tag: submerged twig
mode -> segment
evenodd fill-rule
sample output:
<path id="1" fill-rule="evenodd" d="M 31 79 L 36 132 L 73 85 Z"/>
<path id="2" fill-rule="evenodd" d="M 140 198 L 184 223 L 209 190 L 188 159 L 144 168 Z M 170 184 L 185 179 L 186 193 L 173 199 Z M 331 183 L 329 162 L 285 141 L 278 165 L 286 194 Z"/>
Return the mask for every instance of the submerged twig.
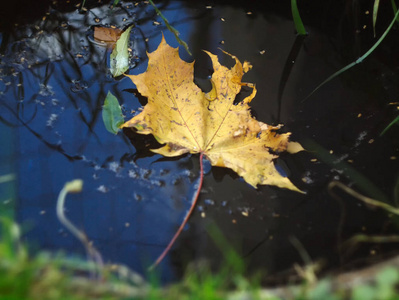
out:
<path id="1" fill-rule="evenodd" d="M 380 235 L 375 235 L 357 234 L 350 238 L 349 240 L 345 241 L 342 247 L 345 247 L 352 248 L 361 243 L 373 243 L 377 244 L 386 243 L 398 243 L 399 241 L 399 235 L 388 235 L 384 236 Z"/>
<path id="2" fill-rule="evenodd" d="M 337 187 L 341 189 L 350 195 L 370 205 L 382 208 L 387 211 L 394 214 L 399 215 L 399 208 L 394 207 L 388 204 L 363 195 L 357 192 L 351 188 L 338 181 L 333 181 L 329 183 L 328 188 L 331 193 L 334 187 Z"/>

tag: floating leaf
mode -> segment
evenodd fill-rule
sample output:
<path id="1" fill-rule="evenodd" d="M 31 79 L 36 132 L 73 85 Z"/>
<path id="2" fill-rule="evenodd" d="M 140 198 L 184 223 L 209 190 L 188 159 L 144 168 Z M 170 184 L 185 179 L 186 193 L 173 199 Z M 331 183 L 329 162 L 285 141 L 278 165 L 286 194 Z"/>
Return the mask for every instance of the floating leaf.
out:
<path id="1" fill-rule="evenodd" d="M 119 28 L 101 27 L 94 27 L 94 39 L 97 41 L 103 42 L 107 44 L 109 46 L 113 47 L 122 33 L 122 30 L 118 29 Z"/>
<path id="2" fill-rule="evenodd" d="M 112 76 L 116 77 L 121 75 L 128 70 L 129 66 L 129 56 L 128 47 L 130 36 L 130 32 L 134 24 L 125 30 L 121 35 L 116 44 L 110 56 L 110 69 Z"/>
<path id="3" fill-rule="evenodd" d="M 120 126 L 124 123 L 124 116 L 123 116 L 121 108 L 117 99 L 111 92 L 108 92 L 107 96 L 104 102 L 103 110 L 102 111 L 102 115 L 103 121 L 105 126 L 108 131 L 115 134 L 120 130 Z"/>
<path id="4" fill-rule="evenodd" d="M 255 187 L 259 184 L 265 184 L 274 185 L 300 192 L 287 177 L 281 176 L 276 169 L 273 162 L 280 152 L 286 151 L 294 153 L 304 149 L 297 143 L 288 141 L 290 133 L 280 134 L 275 133 L 281 126 L 274 127 L 256 120 L 250 115 L 250 108 L 249 104 L 256 94 L 256 89 L 253 85 L 240 82 L 244 73 L 252 68 L 248 62 L 241 63 L 236 57 L 230 55 L 235 61 L 235 65 L 230 69 L 220 64 L 216 55 L 206 52 L 212 60 L 214 71 L 211 79 L 213 87 L 211 93 L 204 94 L 193 81 L 193 63 L 186 63 L 180 59 L 177 48 L 170 47 L 163 38 L 157 50 L 149 54 L 149 59 L 147 71 L 139 75 L 128 75 L 136 85 L 139 92 L 144 96 L 148 98 L 148 102 L 141 113 L 122 125 L 122 127 L 133 127 L 141 134 L 152 134 L 164 147 L 151 151 L 170 157 L 177 156 L 187 153 L 202 153 L 215 166 L 230 168 L 244 178 L 246 182 Z M 235 105 L 234 100 L 243 85 L 252 88 L 252 93 L 242 101 Z"/>

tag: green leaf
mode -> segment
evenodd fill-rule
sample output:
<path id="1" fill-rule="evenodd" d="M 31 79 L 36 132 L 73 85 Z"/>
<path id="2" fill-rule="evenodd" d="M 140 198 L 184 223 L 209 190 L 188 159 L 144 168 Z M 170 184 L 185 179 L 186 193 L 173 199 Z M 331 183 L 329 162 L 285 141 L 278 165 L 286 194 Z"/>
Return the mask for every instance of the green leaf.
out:
<path id="1" fill-rule="evenodd" d="M 132 25 L 125 30 L 121 35 L 116 44 L 110 56 L 110 70 L 113 76 L 116 77 L 121 75 L 128 70 L 129 66 L 129 56 L 128 47 L 130 35 L 131 28 L 135 25 Z"/>
<path id="2" fill-rule="evenodd" d="M 366 285 L 361 285 L 356 287 L 355 287 L 352 292 L 352 296 L 351 299 L 356 300 L 371 300 L 375 299 L 375 294 L 376 292 L 375 287 L 373 287 Z"/>
<path id="3" fill-rule="evenodd" d="M 299 11 L 297 5 L 297 1 L 295 0 L 291 0 L 291 6 L 292 14 L 296 30 L 299 35 L 307 35 L 307 33 L 300 16 Z"/>
<path id="4" fill-rule="evenodd" d="M 399 279 L 399 275 L 398 271 L 395 267 L 391 266 L 388 266 L 390 267 L 387 267 L 381 271 L 376 275 L 377 291 L 377 295 L 376 299 L 394 299 L 395 293 L 395 286 Z"/>
<path id="5" fill-rule="evenodd" d="M 124 123 L 124 116 L 123 116 L 121 108 L 117 99 L 111 92 L 108 92 L 106 99 L 105 99 L 103 108 L 102 112 L 102 116 L 104 124 L 107 130 L 112 133 L 117 134 L 120 129 L 119 127 Z"/>

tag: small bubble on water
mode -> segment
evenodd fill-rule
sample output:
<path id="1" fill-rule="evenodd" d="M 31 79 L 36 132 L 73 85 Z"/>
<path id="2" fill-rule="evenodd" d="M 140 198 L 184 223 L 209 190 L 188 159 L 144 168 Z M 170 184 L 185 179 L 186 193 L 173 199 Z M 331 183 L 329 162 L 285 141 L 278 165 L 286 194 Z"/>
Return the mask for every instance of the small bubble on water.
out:
<path id="1" fill-rule="evenodd" d="M 104 185 L 100 185 L 97 189 L 97 191 L 104 193 L 106 193 L 110 190 Z"/>
<path id="2" fill-rule="evenodd" d="M 174 179 L 173 178 L 172 185 L 176 185 L 174 186 L 181 184 L 182 180 L 181 177 L 178 177 Z"/>
<path id="3" fill-rule="evenodd" d="M 72 80 L 70 90 L 75 93 L 83 91 L 87 89 L 88 87 L 88 86 L 87 82 L 78 80 Z"/>
<path id="4" fill-rule="evenodd" d="M 137 179 L 139 176 L 138 172 L 135 170 L 129 170 L 128 172 L 128 176 L 131 178 Z"/>
<path id="5" fill-rule="evenodd" d="M 161 169 L 160 171 L 160 175 L 162 176 L 166 175 L 170 173 L 170 170 L 165 169 Z"/>
<path id="6" fill-rule="evenodd" d="M 164 187 L 165 186 L 165 182 L 162 180 L 151 180 L 151 184 L 154 186 L 160 187 Z"/>
<path id="7" fill-rule="evenodd" d="M 58 115 L 56 114 L 51 114 L 49 117 L 49 118 L 46 123 L 46 126 L 49 127 L 53 127 L 54 123 L 58 118 Z"/>
<path id="8" fill-rule="evenodd" d="M 120 169 L 120 166 L 118 162 L 111 162 L 108 167 L 110 171 L 117 173 Z"/>
<path id="9" fill-rule="evenodd" d="M 204 202 L 206 205 L 214 205 L 215 203 L 215 201 L 211 199 L 205 199 Z"/>
<path id="10" fill-rule="evenodd" d="M 141 169 L 141 177 L 144 179 L 149 179 L 150 176 L 152 172 L 151 170 L 147 170 L 143 169 L 142 171 Z"/>
<path id="11" fill-rule="evenodd" d="M 47 96 L 51 96 L 55 94 L 54 93 L 52 87 L 50 85 L 40 84 L 40 88 L 38 94 L 45 97 Z"/>
<path id="12" fill-rule="evenodd" d="M 308 171 L 307 171 L 302 178 L 302 181 L 305 183 L 310 184 L 314 183 L 314 181 L 311 177 L 311 173 Z"/>

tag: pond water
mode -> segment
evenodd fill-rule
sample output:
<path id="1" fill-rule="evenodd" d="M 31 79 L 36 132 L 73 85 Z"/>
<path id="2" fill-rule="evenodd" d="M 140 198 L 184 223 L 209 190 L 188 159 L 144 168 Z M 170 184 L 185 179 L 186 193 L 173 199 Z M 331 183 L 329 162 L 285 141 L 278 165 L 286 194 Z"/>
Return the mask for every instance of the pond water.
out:
<path id="1" fill-rule="evenodd" d="M 365 53 L 377 40 L 373 35 L 371 16 L 372 3 L 353 1 L 312 1 L 299 9 L 309 35 L 304 38 L 296 38 L 289 5 L 273 1 L 247 1 L 243 3 L 216 1 L 158 1 L 158 6 L 193 52 L 192 57 L 180 48 L 180 56 L 187 61 L 195 60 L 195 74 L 200 84 L 211 74 L 210 62 L 202 49 L 218 53 L 222 63 L 231 64 L 231 58 L 222 55 L 220 48 L 252 63 L 254 68 L 244 77 L 244 81 L 256 83 L 258 92 L 251 104 L 255 118 L 269 124 L 284 124 L 283 131 L 292 131 L 292 140 L 302 143 L 308 151 L 292 155 L 282 155 L 277 164 L 306 195 L 268 186 L 251 187 L 230 170 L 206 166 L 206 173 L 198 204 L 187 226 L 158 270 L 164 282 L 178 279 L 190 262 L 206 260 L 217 269 L 224 255 L 209 230 L 215 226 L 244 260 L 250 272 L 261 270 L 271 275 L 264 282 L 274 283 L 296 273 L 291 266 L 304 263 L 300 253 L 306 251 L 314 262 L 323 259 L 325 271 L 360 263 L 391 253 L 396 245 L 364 244 L 345 256 L 337 249 L 342 242 L 356 233 L 387 234 L 397 231 L 395 218 L 370 207 L 338 190 L 333 193 L 327 186 L 333 180 L 338 180 L 366 195 L 395 205 L 394 189 L 397 185 L 399 145 L 397 125 L 380 137 L 381 131 L 396 117 L 399 94 L 399 47 L 397 25 L 378 49 L 362 63 L 327 84 L 305 100 L 312 90 L 328 76 Z M 102 1 L 86 1 L 86 10 L 79 10 L 78 2 L 42 2 L 38 5 L 26 0 L 19 8 L 10 7 L 1 27 L 0 86 L 0 134 L 2 141 L 0 152 L 0 175 L 16 173 L 16 180 L 0 185 L 2 212 L 13 207 L 16 218 L 26 229 L 25 239 L 37 250 L 62 250 L 68 254 L 84 255 L 84 248 L 58 221 L 55 211 L 56 199 L 65 182 L 79 177 L 84 180 L 82 193 L 68 196 L 65 211 L 70 220 L 87 234 L 106 262 L 122 263 L 141 273 L 157 258 L 174 234 L 190 205 L 199 177 L 199 161 L 196 155 L 167 159 L 148 151 L 154 140 L 126 131 L 115 136 L 106 131 L 100 114 L 105 96 L 109 90 L 119 99 L 127 119 L 138 113 L 145 101 L 135 95 L 135 87 L 128 77 L 112 78 L 108 70 L 110 51 L 93 40 L 93 26 L 115 26 L 122 29 L 132 24 L 130 74 L 139 74 L 146 70 L 146 51 L 154 51 L 164 34 L 168 43 L 177 48 L 178 43 L 147 2 L 123 2 L 113 9 Z M 393 16 L 389 7 L 381 7 L 376 36 L 381 35 Z M 9 201 L 14 188 L 17 201 Z"/>

